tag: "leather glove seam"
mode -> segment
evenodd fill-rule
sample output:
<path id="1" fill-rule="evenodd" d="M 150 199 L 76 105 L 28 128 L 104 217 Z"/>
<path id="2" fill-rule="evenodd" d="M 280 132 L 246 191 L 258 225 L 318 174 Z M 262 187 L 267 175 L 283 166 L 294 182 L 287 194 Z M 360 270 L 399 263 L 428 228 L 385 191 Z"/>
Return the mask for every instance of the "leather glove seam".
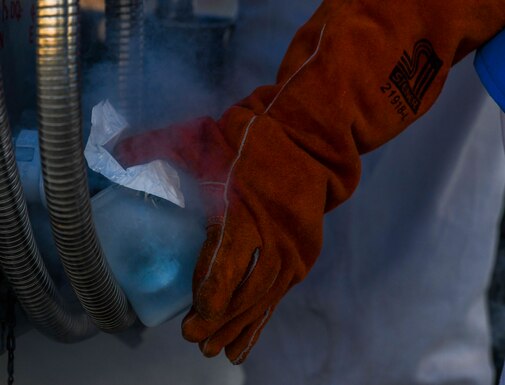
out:
<path id="1" fill-rule="evenodd" d="M 248 353 L 252 348 L 254 339 L 258 333 L 263 327 L 267 321 L 270 315 L 271 311 L 271 307 L 269 307 L 266 311 L 264 316 L 262 320 L 258 326 L 257 326 L 252 335 L 246 347 L 232 363 L 235 365 L 239 365 L 243 360 Z"/>
<path id="2" fill-rule="evenodd" d="M 200 284 L 200 288 L 209 278 L 211 273 L 216 259 L 221 248 L 224 237 L 225 229 L 227 223 L 229 207 L 229 199 L 228 195 L 229 191 L 230 183 L 233 173 L 238 162 L 241 159 L 243 151 L 249 135 L 250 130 L 259 116 L 267 114 L 287 86 L 294 78 L 297 75 L 316 57 L 320 50 L 322 40 L 325 32 L 326 24 L 324 24 L 321 30 L 319 40 L 315 50 L 312 54 L 292 75 L 284 84 L 263 113 L 260 115 L 255 114 L 246 126 L 237 155 L 230 167 L 224 187 L 224 198 L 225 206 L 223 218 L 223 223 L 221 227 L 219 239 L 212 257 L 206 274 Z M 200 299 L 201 294 L 200 289 L 197 295 Z"/>

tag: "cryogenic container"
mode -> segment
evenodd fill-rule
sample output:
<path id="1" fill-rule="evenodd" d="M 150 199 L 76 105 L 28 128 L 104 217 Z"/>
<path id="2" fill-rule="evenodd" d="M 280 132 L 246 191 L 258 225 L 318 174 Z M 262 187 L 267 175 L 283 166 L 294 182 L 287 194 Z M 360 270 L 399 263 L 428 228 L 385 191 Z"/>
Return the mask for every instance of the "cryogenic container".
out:
<path id="1" fill-rule="evenodd" d="M 163 199 L 123 187 L 115 185 L 104 190 L 92 198 L 93 215 L 96 228 L 105 255 L 112 271 L 142 323 L 150 327 L 155 326 L 179 314 L 190 306 L 192 299 L 192 275 L 202 245 L 205 239 L 205 222 L 200 212 L 181 208 Z"/>

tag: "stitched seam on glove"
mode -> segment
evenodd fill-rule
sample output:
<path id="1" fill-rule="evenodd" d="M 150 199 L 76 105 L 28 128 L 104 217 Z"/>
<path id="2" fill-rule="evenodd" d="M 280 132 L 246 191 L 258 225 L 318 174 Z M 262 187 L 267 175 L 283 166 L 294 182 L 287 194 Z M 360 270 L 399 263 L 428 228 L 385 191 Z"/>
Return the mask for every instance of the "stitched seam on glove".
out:
<path id="1" fill-rule="evenodd" d="M 265 314 L 261 322 L 257 327 L 251 337 L 246 347 L 233 362 L 234 365 L 237 365 L 241 363 L 248 352 L 252 349 L 253 343 L 254 340 L 258 332 L 262 329 L 269 317 L 271 312 L 271 307 L 269 307 L 265 313 Z"/>
<path id="2" fill-rule="evenodd" d="M 209 278 L 214 264 L 223 242 L 224 236 L 224 231 L 227 221 L 229 209 L 229 203 L 228 194 L 231 178 L 236 165 L 240 159 L 244 148 L 251 128 L 259 115 L 254 115 L 246 126 L 239 150 L 229 170 L 225 186 L 224 197 L 225 205 L 224 220 L 220 230 L 220 237 L 210 263 L 206 275 L 200 284 L 200 288 Z M 324 33 L 327 24 L 324 24 L 321 30 L 317 46 L 313 53 L 284 84 L 271 102 L 265 110 L 262 115 L 268 113 L 271 108 L 278 99 L 286 87 L 303 69 L 307 65 L 316 57 L 319 52 Z M 198 296 L 200 296 L 200 292 L 199 290 Z"/>
<path id="3" fill-rule="evenodd" d="M 210 338 L 208 338 L 204 343 L 204 344 L 201 349 L 202 352 L 205 352 L 207 348 L 208 343 L 210 342 Z"/>

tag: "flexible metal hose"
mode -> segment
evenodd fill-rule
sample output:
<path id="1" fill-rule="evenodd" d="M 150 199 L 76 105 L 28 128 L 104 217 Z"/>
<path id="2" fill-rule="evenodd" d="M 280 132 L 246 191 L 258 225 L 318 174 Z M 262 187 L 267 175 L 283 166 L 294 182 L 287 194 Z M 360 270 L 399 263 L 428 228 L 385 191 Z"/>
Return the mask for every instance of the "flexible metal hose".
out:
<path id="1" fill-rule="evenodd" d="M 125 115 L 130 124 L 135 125 L 141 121 L 142 111 L 142 99 L 144 52 L 144 23 L 143 0 L 106 0 L 107 45 L 112 59 L 117 65 L 117 93 L 120 112 Z"/>
<path id="2" fill-rule="evenodd" d="M 83 152 L 78 51 L 79 27 L 79 7 L 78 0 L 38 0 L 37 21 L 37 87 L 40 131 L 39 135 L 43 174 L 47 205 L 51 220 L 53 233 L 64 268 L 82 305 L 97 326 L 104 331 L 111 332 L 124 330 L 134 322 L 136 318 L 124 294 L 111 274 L 100 245 L 93 224 Z"/>
<path id="3" fill-rule="evenodd" d="M 9 283 L 14 290 L 21 305 L 34 324 L 43 334 L 62 342 L 75 342 L 91 336 L 96 330 L 90 319 L 83 313 L 74 315 L 64 306 L 46 269 L 35 242 L 28 217 L 26 204 L 23 193 L 13 150 L 11 132 L 6 109 L 2 74 L 0 68 L 0 264 Z"/>

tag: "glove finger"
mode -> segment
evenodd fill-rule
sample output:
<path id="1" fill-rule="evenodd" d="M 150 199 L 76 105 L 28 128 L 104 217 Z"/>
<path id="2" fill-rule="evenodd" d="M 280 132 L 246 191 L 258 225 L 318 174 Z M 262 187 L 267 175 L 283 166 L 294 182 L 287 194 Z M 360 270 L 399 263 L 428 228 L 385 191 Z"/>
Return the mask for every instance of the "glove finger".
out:
<path id="1" fill-rule="evenodd" d="M 208 320 L 217 320 L 222 318 L 229 306 L 233 294 L 246 274 L 253 258 L 254 250 L 261 246 L 261 241 L 254 223 L 248 214 L 245 218 L 243 214 L 239 215 L 242 219 L 239 224 L 232 220 L 222 225 L 209 225 L 207 232 L 207 239 L 203 246 L 193 277 L 193 304 L 196 311 L 204 318 Z"/>
<path id="2" fill-rule="evenodd" d="M 264 318 L 265 308 L 271 308 L 272 306 L 266 303 L 262 303 L 232 319 L 217 330 L 207 338 L 199 342 L 200 349 L 205 356 L 210 357 L 216 356 L 225 346 L 231 343 L 238 338 L 241 334 L 249 325 L 256 324 L 258 319 Z"/>
<path id="3" fill-rule="evenodd" d="M 214 320 L 210 321 L 202 317 L 198 312 L 193 309 L 187 314 L 182 323 L 182 332 L 185 339 L 191 342 L 201 343 L 210 338 L 216 336 L 217 340 L 222 335 L 233 335 L 230 341 L 238 336 L 244 326 L 252 322 L 261 315 L 268 306 L 266 301 L 255 306 L 240 314 L 234 313 L 228 313 L 222 318 L 218 320 Z"/>
<path id="4" fill-rule="evenodd" d="M 232 314 L 228 316 L 220 322 L 218 321 L 211 322 L 204 319 L 194 310 L 189 313 L 185 318 L 182 326 L 184 338 L 192 342 L 199 342 L 203 353 L 206 355 L 218 354 L 221 349 L 237 338 L 243 331 L 245 327 L 253 323 L 260 318 L 263 318 L 266 309 L 271 308 L 277 304 L 291 285 L 292 279 L 292 275 L 280 275 L 270 292 L 255 306 L 241 313 Z"/>
<path id="5" fill-rule="evenodd" d="M 188 314 L 184 318 L 181 325 L 183 338 L 190 342 L 198 343 L 204 340 L 214 333 L 219 329 L 222 324 L 222 321 L 208 321 L 202 318 L 197 311 L 192 308 Z"/>
<path id="6" fill-rule="evenodd" d="M 243 363 L 260 336 L 261 332 L 272 315 L 273 307 L 269 307 L 260 318 L 246 327 L 239 336 L 230 343 L 226 345 L 225 349 L 226 355 L 232 364 L 237 365 Z"/>

